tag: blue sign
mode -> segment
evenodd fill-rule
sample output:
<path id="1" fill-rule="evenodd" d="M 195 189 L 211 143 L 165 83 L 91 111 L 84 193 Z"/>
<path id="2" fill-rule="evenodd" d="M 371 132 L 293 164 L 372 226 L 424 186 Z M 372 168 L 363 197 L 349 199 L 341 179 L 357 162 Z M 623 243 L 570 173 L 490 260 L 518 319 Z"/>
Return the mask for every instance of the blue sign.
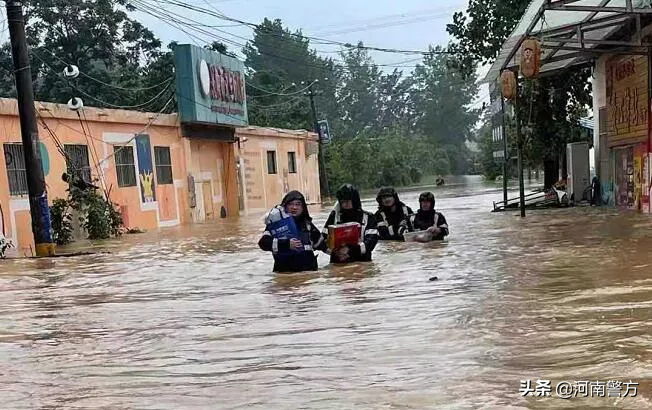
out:
<path id="1" fill-rule="evenodd" d="M 330 143 L 331 139 L 331 136 L 329 126 L 327 120 L 322 120 L 318 122 L 319 128 L 319 135 L 321 142 L 326 144 Z"/>
<path id="2" fill-rule="evenodd" d="M 39 144 L 40 156 L 43 169 L 44 176 L 48 176 L 50 171 L 50 162 L 49 155 L 47 149 L 47 148 L 43 142 L 39 142 Z"/>
<path id="3" fill-rule="evenodd" d="M 136 148 L 138 163 L 138 168 L 141 191 L 141 203 L 152 202 L 156 201 L 154 175 L 153 170 L 151 148 L 149 135 L 146 134 L 136 135 Z"/>
<path id="4" fill-rule="evenodd" d="M 176 46 L 174 50 L 176 77 L 176 90 L 179 115 L 181 123 L 195 123 L 221 125 L 236 127 L 248 125 L 245 84 L 244 63 L 237 59 L 210 50 L 187 44 Z"/>

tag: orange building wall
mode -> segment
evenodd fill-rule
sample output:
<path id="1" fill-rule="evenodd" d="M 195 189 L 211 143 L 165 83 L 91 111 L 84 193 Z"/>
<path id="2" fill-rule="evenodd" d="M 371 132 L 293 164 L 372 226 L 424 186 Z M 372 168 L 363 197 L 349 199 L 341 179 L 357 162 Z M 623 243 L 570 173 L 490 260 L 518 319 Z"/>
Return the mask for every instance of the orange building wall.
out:
<path id="1" fill-rule="evenodd" d="M 65 157 L 58 152 L 55 137 L 62 144 L 76 144 L 87 145 L 93 177 L 102 179 L 99 186 L 109 192 L 110 198 L 120 207 L 126 227 L 149 230 L 220 218 L 223 206 L 228 217 L 264 211 L 279 203 L 284 193 L 294 189 L 301 191 L 310 203 L 320 202 L 316 144 L 317 139 L 314 133 L 256 127 L 236 128 L 236 135 L 240 140 L 240 147 L 236 144 L 205 139 L 183 138 L 176 114 L 162 115 L 129 111 L 85 108 L 82 116 L 84 129 L 77 114 L 63 105 L 36 102 L 37 111 L 47 126 L 39 122 L 39 135 L 49 158 L 49 169 L 45 176 L 49 202 L 57 198 L 66 198 L 68 185 L 60 177 L 66 170 Z M 7 256 L 32 256 L 34 247 L 31 229 L 31 221 L 27 196 L 10 196 L 6 165 L 0 159 L 0 205 L 3 215 L 0 221 L 0 230 L 18 246 Z M 136 134 L 149 134 L 155 185 L 155 202 L 143 202 L 141 198 L 141 182 L 138 176 L 138 156 L 134 138 Z M 137 179 L 136 187 L 118 187 L 113 145 L 131 145 L 133 149 Z M 0 99 L 0 143 L 21 142 L 20 127 L 15 99 Z M 159 185 L 155 169 L 154 146 L 166 146 L 170 148 L 173 178 L 173 184 Z M 268 175 L 266 153 L 268 149 L 277 152 L 277 175 Z M 297 173 L 288 173 L 288 150 L 296 153 Z M 191 207 L 190 194 L 194 188 L 196 206 Z M 189 186 L 189 175 L 194 178 L 193 187 Z M 240 190 L 244 209 L 240 209 Z"/>
<path id="2" fill-rule="evenodd" d="M 36 103 L 39 116 L 39 138 L 46 148 L 49 166 L 45 178 L 49 203 L 58 198 L 66 198 L 68 185 L 60 177 L 66 170 L 65 157 L 58 151 L 55 138 L 62 144 L 79 144 L 88 146 L 89 161 L 93 178 L 100 178 L 99 187 L 109 192 L 110 199 L 120 206 L 127 226 L 150 230 L 160 227 L 177 225 L 187 220 L 181 211 L 186 194 L 184 184 L 185 166 L 177 123 L 176 115 L 160 115 L 126 111 L 85 108 L 83 129 L 77 114 L 63 105 L 44 103 Z M 141 205 L 140 180 L 136 187 L 118 187 L 112 144 L 116 141 L 132 139 L 136 133 L 148 134 L 150 138 L 152 163 L 155 169 L 153 146 L 169 146 L 172 160 L 174 185 L 156 185 L 156 202 Z M 27 195 L 10 197 L 6 165 L 4 161 L 0 161 L 0 204 L 2 208 L 5 234 L 18 246 L 15 253 L 19 256 L 32 255 L 33 244 L 28 199 Z M 0 140 L 1 144 L 21 142 L 20 127 L 15 100 L 0 98 Z M 134 156 L 137 163 L 137 152 L 134 144 Z M 47 126 L 42 125 L 41 118 Z"/>
<path id="3" fill-rule="evenodd" d="M 317 203 L 321 201 L 319 190 L 319 177 L 317 151 L 307 153 L 306 144 L 316 144 L 317 138 L 316 134 L 305 131 L 294 131 L 255 127 L 237 128 L 236 135 L 240 140 L 239 155 L 241 159 L 241 171 L 244 182 L 244 198 L 246 213 L 252 213 L 263 212 L 279 203 L 284 195 L 291 190 L 297 190 L 303 193 L 308 203 Z M 277 174 L 268 174 L 267 151 L 276 151 Z M 289 173 L 289 167 L 288 152 L 295 152 L 296 164 L 296 173 Z"/>
<path id="4" fill-rule="evenodd" d="M 234 147 L 232 143 L 208 140 L 189 139 L 185 142 L 188 172 L 194 179 L 194 188 L 196 200 L 196 207 L 190 209 L 189 213 L 192 220 L 197 222 L 205 220 L 217 219 L 221 217 L 221 208 L 225 208 L 227 216 L 238 216 L 237 180 L 235 170 Z"/>

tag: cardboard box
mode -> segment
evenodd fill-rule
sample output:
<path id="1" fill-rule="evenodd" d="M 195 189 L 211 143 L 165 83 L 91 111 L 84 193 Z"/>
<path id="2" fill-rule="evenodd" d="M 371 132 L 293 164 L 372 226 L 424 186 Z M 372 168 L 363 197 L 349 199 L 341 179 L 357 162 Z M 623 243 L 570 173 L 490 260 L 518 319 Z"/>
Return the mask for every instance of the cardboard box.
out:
<path id="1" fill-rule="evenodd" d="M 353 245 L 359 243 L 361 231 L 361 225 L 355 222 L 346 223 L 337 225 L 330 225 L 328 228 L 328 248 L 332 250 L 347 245 Z"/>

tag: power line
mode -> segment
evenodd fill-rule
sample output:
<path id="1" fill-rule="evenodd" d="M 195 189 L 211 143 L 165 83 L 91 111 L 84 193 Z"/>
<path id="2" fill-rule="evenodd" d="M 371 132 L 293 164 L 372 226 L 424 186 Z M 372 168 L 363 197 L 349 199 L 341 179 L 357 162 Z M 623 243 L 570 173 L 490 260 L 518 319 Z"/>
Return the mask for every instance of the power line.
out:
<path id="1" fill-rule="evenodd" d="M 432 50 L 427 51 L 419 50 L 405 50 L 390 48 L 357 45 L 326 39 L 294 33 L 287 33 L 290 35 L 315 41 L 316 43 L 338 45 L 350 49 L 361 49 L 373 51 L 377 51 L 390 53 L 411 54 L 431 55 L 436 54 L 454 54 L 446 50 Z M 217 13 L 207 9 L 185 3 L 179 0 L 155 0 L 158 4 L 165 3 L 214 17 L 220 19 L 239 23 L 246 26 L 265 32 L 268 34 L 278 36 L 278 34 L 273 32 L 258 24 L 231 17 L 221 13 Z"/>
<path id="2" fill-rule="evenodd" d="M 211 26 L 200 24 L 191 24 L 186 20 L 195 21 L 186 17 L 182 20 L 175 17 L 176 13 L 170 12 L 165 13 L 146 4 L 141 0 L 132 0 L 143 5 L 134 6 L 139 10 L 156 18 L 178 29 L 190 37 L 199 40 L 205 44 L 208 44 L 212 41 L 197 36 L 178 26 L 183 25 L 192 30 L 197 31 L 214 39 L 244 48 L 245 44 L 230 40 L 205 30 Z M 282 55 L 278 52 L 284 53 L 288 50 L 279 50 L 274 53 L 258 50 L 259 54 L 282 60 L 292 62 L 305 66 L 321 70 L 327 70 L 327 67 L 310 63 L 299 59 Z M 422 60 L 420 58 L 413 58 L 399 62 L 388 64 L 375 64 L 376 66 L 381 67 L 408 68 L 414 68 L 417 66 L 411 65 L 405 65 L 401 63 L 413 62 Z M 342 68 L 346 69 L 346 62 L 338 59 L 328 58 L 325 62 L 339 63 Z M 248 41 L 251 41 L 243 37 L 237 36 Z M 298 51 L 295 56 L 299 56 Z M 200 47 L 202 45 L 195 43 Z M 205 27 L 203 29 L 197 27 Z"/>
<path id="3" fill-rule="evenodd" d="M 132 105 L 118 105 L 107 102 L 93 96 L 73 85 L 64 77 L 64 79 L 67 83 L 70 88 L 95 101 L 107 107 L 119 109 L 126 109 L 141 108 L 146 106 L 155 101 L 169 89 L 171 84 L 173 83 L 173 79 L 167 79 L 167 86 L 160 92 L 152 98 L 146 102 L 138 104 Z M 32 54 L 47 68 L 53 72 L 58 74 L 61 79 L 61 74 L 57 73 L 57 71 L 44 60 L 32 49 Z"/>
<path id="4" fill-rule="evenodd" d="M 167 84 L 173 78 L 169 78 L 157 84 L 150 86 L 145 87 L 129 88 L 124 87 L 113 84 L 107 83 L 95 77 L 91 76 L 84 72 L 85 71 L 80 70 L 79 73 L 86 78 L 99 84 L 109 87 L 124 91 L 135 92 L 146 91 L 158 88 L 163 85 Z M 73 65 L 60 57 L 53 51 L 46 48 L 39 48 L 39 51 L 42 50 L 48 51 L 55 59 L 64 64 L 68 67 L 69 66 Z"/>

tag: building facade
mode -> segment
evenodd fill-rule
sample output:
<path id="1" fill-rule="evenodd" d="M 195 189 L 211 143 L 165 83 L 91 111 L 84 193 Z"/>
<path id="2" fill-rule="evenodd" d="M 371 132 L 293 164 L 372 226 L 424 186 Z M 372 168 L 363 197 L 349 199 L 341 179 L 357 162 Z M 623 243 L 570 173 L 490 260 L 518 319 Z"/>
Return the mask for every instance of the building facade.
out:
<path id="1" fill-rule="evenodd" d="M 594 112 L 598 113 L 596 124 L 597 129 L 594 135 L 594 144 L 597 148 L 596 153 L 596 163 L 601 180 L 602 202 L 607 205 L 650 213 L 650 173 L 649 169 L 650 153 L 649 100 L 648 92 L 649 64 L 647 56 L 632 55 L 628 56 L 616 55 L 606 55 L 600 57 L 596 62 L 594 73 L 594 85 L 593 90 Z"/>
<path id="2" fill-rule="evenodd" d="M 316 133 L 256 127 L 248 125 L 244 64 L 235 58 L 191 45 L 177 45 L 174 51 L 178 115 L 92 108 L 73 111 L 65 104 L 35 103 L 39 121 L 39 148 L 50 205 L 54 199 L 68 197 L 68 184 L 61 175 L 74 169 L 88 182 L 94 181 L 109 199 L 119 206 L 126 227 L 149 230 L 267 211 L 287 192 L 295 189 L 304 192 L 309 203 L 319 203 L 318 141 Z M 0 166 L 0 232 L 15 244 L 14 255 L 33 255 L 33 242 L 24 156 L 16 100 L 0 98 L 0 135 L 5 166 Z"/>
<path id="3" fill-rule="evenodd" d="M 176 114 L 156 114 L 128 111 L 84 108 L 83 121 L 65 105 L 36 103 L 41 121 L 39 126 L 40 150 L 50 205 L 55 198 L 67 198 L 68 184 L 61 179 L 69 164 L 80 170 L 86 180 L 98 179 L 97 183 L 120 208 L 126 227 L 149 230 L 262 212 L 279 203 L 283 193 L 293 189 L 301 190 L 311 202 L 319 202 L 319 177 L 317 165 L 317 137 L 314 133 L 247 126 L 235 130 L 236 143 L 185 137 Z M 14 99 L 0 99 L 0 131 L 4 161 L 0 162 L 0 231 L 17 246 L 8 252 L 9 257 L 31 255 L 34 248 L 17 104 Z"/>

